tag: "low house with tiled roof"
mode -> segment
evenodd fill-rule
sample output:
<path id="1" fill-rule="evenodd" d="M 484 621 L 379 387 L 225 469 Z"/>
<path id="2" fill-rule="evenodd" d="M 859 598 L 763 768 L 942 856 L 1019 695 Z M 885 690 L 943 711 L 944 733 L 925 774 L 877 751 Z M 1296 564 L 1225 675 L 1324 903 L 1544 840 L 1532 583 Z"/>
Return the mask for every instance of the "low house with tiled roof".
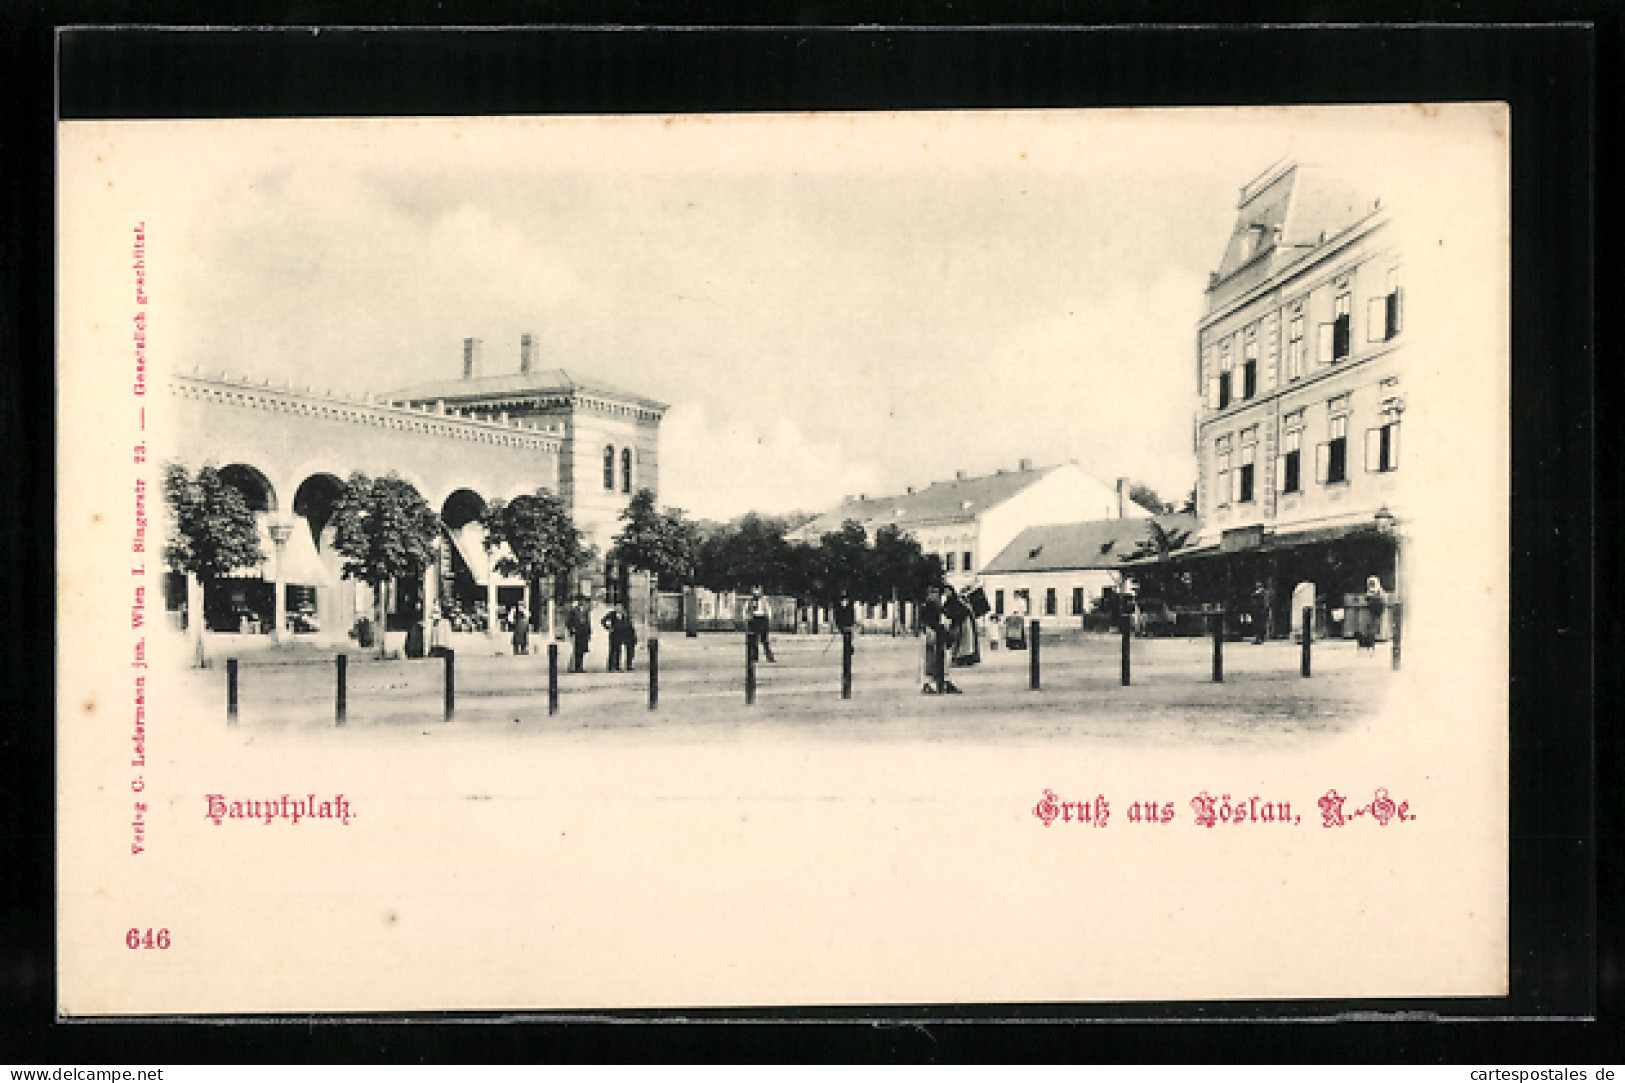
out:
<path id="1" fill-rule="evenodd" d="M 872 538 L 881 527 L 896 524 L 917 540 L 925 552 L 939 555 L 951 586 L 971 586 L 988 560 L 1007 546 L 1021 531 L 1040 523 L 1147 516 L 1147 512 L 1127 498 L 1127 478 L 1108 485 L 1084 472 L 1074 461 L 1035 469 L 1029 460 L 1022 460 L 1018 468 L 970 478 L 964 475 L 897 495 L 850 497 L 789 535 L 790 539 L 812 543 L 852 519 L 862 523 Z"/>
<path id="2" fill-rule="evenodd" d="M 1159 543 L 1175 550 L 1182 545 L 1201 524 L 1195 514 L 1169 514 L 1152 517 L 1105 519 L 1033 526 L 1022 531 L 983 567 L 980 578 L 996 613 L 1041 617 L 1083 617 L 1107 587 L 1121 587 L 1126 561 L 1158 552 Z"/>

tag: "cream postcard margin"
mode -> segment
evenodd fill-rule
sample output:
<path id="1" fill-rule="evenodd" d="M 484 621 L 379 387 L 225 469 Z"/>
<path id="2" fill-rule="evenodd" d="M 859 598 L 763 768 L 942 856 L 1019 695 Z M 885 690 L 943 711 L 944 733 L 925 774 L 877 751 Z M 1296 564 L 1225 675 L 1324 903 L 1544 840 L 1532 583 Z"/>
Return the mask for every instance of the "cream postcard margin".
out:
<path id="1" fill-rule="evenodd" d="M 443 154 L 448 135 L 540 141 L 562 156 L 606 126 L 658 129 L 662 118 L 585 118 L 544 126 L 533 120 L 73 122 L 59 126 L 57 892 L 60 1010 L 66 1015 L 669 1007 L 1504 995 L 1507 981 L 1508 110 L 1495 104 L 1127 113 L 729 118 L 739 138 L 800 154 L 841 126 L 888 125 L 900 144 L 998 127 L 1100 125 L 1104 136 L 1067 143 L 1082 171 L 1116 133 L 1175 152 L 1187 125 L 1278 124 L 1283 148 L 1301 132 L 1347 130 L 1351 154 L 1391 153 L 1386 175 L 1407 226 L 1408 470 L 1426 495 L 1405 555 L 1410 582 L 1405 667 L 1370 720 L 1332 738 L 1230 746 L 1063 738 L 1038 742 L 806 741 L 780 736 L 697 743 L 657 724 L 608 737 L 546 734 L 227 731 L 220 711 L 189 709 L 171 687 L 183 661 L 162 634 L 163 455 L 167 372 L 230 368 L 230 359 L 173 357 L 165 314 L 174 269 L 193 257 L 185 230 L 202 183 L 266 140 L 353 140 L 358 162 L 375 140 Z M 204 818 L 206 792 L 347 794 L 355 821 L 323 829 L 222 829 Z M 1032 812 L 1044 789 L 1174 801 L 1182 819 L 1158 831 L 1045 829 Z M 1305 821 L 1284 833 L 1192 827 L 1185 803 L 1201 791 L 1289 797 Z M 1408 802 L 1417 819 L 1381 829 L 1321 830 L 1313 802 L 1329 788 L 1367 798 L 1378 785 Z M 129 948 L 128 933 L 168 929 L 167 949 Z M 137 696 L 144 707 L 144 756 L 131 755 Z M 145 586 L 146 626 L 131 628 L 135 588 Z M 603 158 L 605 183 L 627 163 Z"/>

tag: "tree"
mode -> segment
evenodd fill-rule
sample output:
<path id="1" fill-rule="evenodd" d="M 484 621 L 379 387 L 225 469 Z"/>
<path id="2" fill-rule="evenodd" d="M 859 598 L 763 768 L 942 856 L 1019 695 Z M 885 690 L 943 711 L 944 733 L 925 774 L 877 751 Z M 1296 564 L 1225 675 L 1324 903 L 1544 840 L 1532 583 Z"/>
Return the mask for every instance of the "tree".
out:
<path id="1" fill-rule="evenodd" d="M 1153 515 L 1171 513 L 1175 510 L 1172 504 L 1163 501 L 1159 494 L 1150 486 L 1140 482 L 1132 482 L 1129 491 L 1129 499 Z"/>
<path id="2" fill-rule="evenodd" d="M 493 500 L 481 517 L 487 551 L 492 550 L 500 543 L 506 543 L 508 553 L 496 561 L 495 570 L 501 574 L 520 577 L 532 586 L 544 579 L 558 580 L 589 562 L 592 555 L 561 499 L 542 488 L 534 494 L 518 496 L 510 502 Z"/>
<path id="3" fill-rule="evenodd" d="M 918 540 L 895 524 L 887 524 L 877 530 L 874 543 L 874 560 L 876 581 L 882 589 L 889 590 L 894 598 L 903 598 L 915 601 L 922 599 L 930 587 L 943 585 L 944 575 L 940 560 L 935 554 L 925 555 Z"/>
<path id="4" fill-rule="evenodd" d="M 346 558 L 341 569 L 344 577 L 365 582 L 372 588 L 375 598 L 380 656 L 384 654 L 386 622 L 383 585 L 401 578 L 420 576 L 435 556 L 440 521 L 413 485 L 393 474 L 374 479 L 358 472 L 351 475 L 333 511 L 334 549 Z"/>
<path id="5" fill-rule="evenodd" d="M 848 518 L 839 530 L 822 534 L 818 548 L 823 574 L 824 600 L 832 602 L 844 594 L 854 601 L 875 601 L 873 563 L 866 530 L 860 521 Z"/>
<path id="6" fill-rule="evenodd" d="M 677 589 L 693 581 L 696 572 L 701 542 L 697 525 L 685 518 L 682 509 L 672 508 L 662 512 L 655 508 L 655 494 L 647 488 L 635 494 L 619 518 L 626 524 L 615 540 L 610 556 L 620 564 L 651 572 L 665 589 Z"/>
<path id="7" fill-rule="evenodd" d="M 1177 510 L 1182 514 L 1196 514 L 1197 510 L 1197 487 L 1193 485 L 1183 503 Z"/>
<path id="8" fill-rule="evenodd" d="M 169 570 L 196 578 L 200 584 L 210 584 L 234 568 L 258 566 L 265 558 L 255 517 L 241 491 L 222 479 L 215 468 L 205 464 L 193 477 L 179 464 L 169 463 L 164 466 L 165 499 L 171 516 L 163 555 Z M 194 611 L 189 611 L 188 618 L 193 638 L 201 653 L 204 619 L 201 596 Z"/>

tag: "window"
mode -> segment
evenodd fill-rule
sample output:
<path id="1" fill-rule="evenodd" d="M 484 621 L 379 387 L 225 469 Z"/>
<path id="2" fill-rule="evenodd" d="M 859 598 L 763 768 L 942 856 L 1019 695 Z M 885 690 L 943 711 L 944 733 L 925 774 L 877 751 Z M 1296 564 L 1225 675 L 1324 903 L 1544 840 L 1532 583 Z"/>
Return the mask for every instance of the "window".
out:
<path id="1" fill-rule="evenodd" d="M 1005 609 L 1005 596 L 1003 588 L 995 590 L 994 605 L 994 613 L 1000 616 L 1004 615 Z"/>
<path id="2" fill-rule="evenodd" d="M 1299 379 L 1304 373 L 1305 350 L 1304 335 L 1304 319 L 1301 312 L 1291 318 L 1289 325 L 1288 371 L 1288 379 Z"/>
<path id="3" fill-rule="evenodd" d="M 1301 491 L 1301 448 L 1302 432 L 1301 428 L 1288 431 L 1282 437 L 1282 453 L 1277 460 L 1276 479 L 1276 491 L 1280 493 L 1296 493 Z"/>
<path id="4" fill-rule="evenodd" d="M 962 562 L 961 567 L 967 573 L 973 570 L 972 554 L 969 550 L 962 553 Z"/>
<path id="5" fill-rule="evenodd" d="M 1333 338 L 1332 356 L 1334 361 L 1342 360 L 1350 355 L 1350 312 L 1351 300 L 1350 295 L 1346 290 L 1337 296 L 1334 309 Z"/>
<path id="6" fill-rule="evenodd" d="M 1399 267 L 1392 267 L 1387 270 L 1384 286 L 1384 293 L 1371 298 L 1368 303 L 1368 317 L 1367 340 L 1371 342 L 1382 342 L 1392 338 L 1400 331 L 1401 303 L 1401 292 L 1399 282 Z"/>
<path id="7" fill-rule="evenodd" d="M 881 619 L 888 619 L 888 602 L 882 601 L 879 606 L 879 615 Z"/>
<path id="8" fill-rule="evenodd" d="M 1081 615 L 1085 613 L 1085 588 L 1081 587 L 1073 587 L 1071 594 L 1071 606 L 1070 613 L 1073 615 Z"/>
<path id="9" fill-rule="evenodd" d="M 621 450 L 621 492 L 626 493 L 632 493 L 632 474 L 633 464 L 632 449 L 628 447 Z"/>
<path id="10" fill-rule="evenodd" d="M 1230 337 L 1226 337 L 1220 344 L 1219 372 L 1211 378 L 1209 389 L 1209 406 L 1213 409 L 1224 409 L 1230 404 L 1232 392 L 1231 378 L 1233 365 L 1233 360 Z"/>
<path id="11" fill-rule="evenodd" d="M 1397 469 L 1399 458 L 1399 423 L 1396 419 L 1380 427 L 1366 430 L 1366 471 L 1371 472 L 1385 472 Z"/>
<path id="12" fill-rule="evenodd" d="M 1321 484 L 1341 483 L 1347 481 L 1346 455 L 1348 415 L 1331 417 L 1328 442 L 1317 446 L 1317 481 Z"/>
<path id="13" fill-rule="evenodd" d="M 1236 491 L 1234 495 L 1237 503 L 1251 503 L 1254 498 L 1254 481 L 1257 445 L 1257 427 L 1253 426 L 1243 431 L 1240 452 L 1241 460 L 1239 468 L 1233 474 Z"/>
<path id="14" fill-rule="evenodd" d="M 1044 607 L 1044 613 L 1048 616 L 1053 616 L 1057 614 L 1057 593 L 1054 587 L 1046 588 Z"/>
<path id="15" fill-rule="evenodd" d="M 613 446 L 605 445 L 603 456 L 603 486 L 605 490 L 613 492 L 615 487 L 615 450 Z"/>
<path id="16" fill-rule="evenodd" d="M 1251 399 L 1257 393 L 1258 359 L 1257 325 L 1247 330 L 1244 348 L 1242 378 L 1241 399 Z"/>
<path id="17" fill-rule="evenodd" d="M 1231 442 L 1229 436 L 1219 437 L 1215 444 L 1215 463 L 1216 491 L 1219 506 L 1227 506 L 1233 498 L 1231 471 Z"/>
<path id="18" fill-rule="evenodd" d="M 865 603 L 864 608 L 864 615 L 865 619 L 873 619 L 875 615 L 875 608 L 874 603 Z"/>
<path id="19" fill-rule="evenodd" d="M 956 556 L 955 552 L 950 551 L 945 554 L 945 564 L 944 568 L 945 572 L 950 573 L 955 572 Z"/>

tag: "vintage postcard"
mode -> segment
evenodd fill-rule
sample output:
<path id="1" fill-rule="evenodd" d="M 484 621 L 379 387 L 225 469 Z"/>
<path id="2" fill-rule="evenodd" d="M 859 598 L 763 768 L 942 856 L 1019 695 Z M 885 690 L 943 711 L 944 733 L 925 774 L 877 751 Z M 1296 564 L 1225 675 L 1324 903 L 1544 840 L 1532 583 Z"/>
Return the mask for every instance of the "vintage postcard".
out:
<path id="1" fill-rule="evenodd" d="M 1508 988 L 1509 111 L 1495 103 L 1311 108 L 61 123 L 59 133 L 57 904 L 60 1010 L 66 1016 L 822 1006 L 1501 996 Z"/>

